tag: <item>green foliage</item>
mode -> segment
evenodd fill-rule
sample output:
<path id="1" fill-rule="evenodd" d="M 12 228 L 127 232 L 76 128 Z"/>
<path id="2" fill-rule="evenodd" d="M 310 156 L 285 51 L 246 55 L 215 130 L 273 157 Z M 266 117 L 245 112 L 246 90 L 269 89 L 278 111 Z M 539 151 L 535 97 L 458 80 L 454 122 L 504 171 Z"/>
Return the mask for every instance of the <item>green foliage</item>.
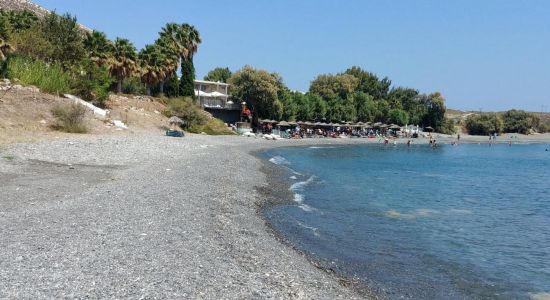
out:
<path id="1" fill-rule="evenodd" d="M 57 122 L 52 126 L 53 129 L 70 133 L 86 133 L 88 130 L 84 122 L 84 118 L 86 113 L 86 109 L 84 106 L 74 103 L 70 105 L 59 105 L 54 107 L 51 111 Z"/>
<path id="2" fill-rule="evenodd" d="M 87 32 L 83 44 L 85 50 L 90 60 L 99 65 L 107 64 L 113 53 L 113 43 L 106 37 L 105 33 L 96 31 L 91 32 Z"/>
<path id="3" fill-rule="evenodd" d="M 142 82 L 140 78 L 136 77 L 130 77 L 125 79 L 122 83 L 121 92 L 125 94 L 142 95 L 146 93 L 146 88 L 144 84 Z"/>
<path id="4" fill-rule="evenodd" d="M 195 98 L 194 87 L 195 74 L 195 70 L 192 58 L 184 58 L 181 65 L 182 71 L 180 82 L 180 92 L 182 96 L 187 97 Z"/>
<path id="5" fill-rule="evenodd" d="M 347 74 L 339 75 L 326 74 L 322 75 L 319 75 L 316 79 L 311 82 L 310 92 L 315 93 L 321 96 L 324 100 L 333 99 L 339 96 L 342 100 L 346 98 L 350 95 L 356 90 L 359 84 L 359 80 L 355 77 L 351 75 Z"/>
<path id="6" fill-rule="evenodd" d="M 214 69 L 208 72 L 208 73 L 204 78 L 204 80 L 210 81 L 227 83 L 232 74 L 228 67 L 223 68 L 219 67 L 218 67 Z"/>
<path id="7" fill-rule="evenodd" d="M 456 127 L 455 121 L 451 120 L 453 119 L 445 118 L 442 123 L 441 127 L 440 128 L 440 132 L 444 134 L 452 134 L 456 133 Z"/>
<path id="8" fill-rule="evenodd" d="M 467 117 L 466 122 L 466 128 L 469 134 L 476 135 L 487 135 L 495 133 L 502 133 L 504 124 L 502 120 L 497 113 L 482 113 L 480 114 L 473 114 Z"/>
<path id="9" fill-rule="evenodd" d="M 401 109 L 392 109 L 389 111 L 388 118 L 389 116 L 388 122 L 395 124 L 397 124 L 403 126 L 409 123 L 409 116 L 407 112 Z"/>
<path id="10" fill-rule="evenodd" d="M 17 49 L 17 53 L 22 56 L 48 61 L 52 60 L 53 55 L 55 48 L 52 44 L 48 37 L 46 36 L 45 32 L 40 29 L 40 24 L 36 24 L 28 29 L 23 30 L 16 34 L 12 35 L 12 42 L 13 46 Z"/>
<path id="11" fill-rule="evenodd" d="M 529 113 L 522 110 L 510 110 L 505 112 L 502 116 L 504 127 L 504 132 L 517 133 L 528 134 L 532 130 L 539 127 L 540 123 L 539 117 L 532 113 Z"/>
<path id="12" fill-rule="evenodd" d="M 83 41 L 83 35 L 75 17 L 68 14 L 61 16 L 55 13 L 51 13 L 40 21 L 40 28 L 52 46 L 51 60 L 61 63 L 66 68 L 76 65 L 85 57 L 85 51 Z"/>
<path id="13" fill-rule="evenodd" d="M 103 107 L 106 100 L 107 100 L 109 92 L 109 88 L 113 82 L 106 67 L 104 66 L 98 66 L 89 60 L 85 60 L 76 74 L 73 80 L 72 87 L 73 93 L 80 97 L 97 105 Z"/>
<path id="14" fill-rule="evenodd" d="M 176 116 L 180 118 L 185 121 L 185 126 L 189 127 L 194 126 L 199 126 L 207 124 L 208 118 L 204 111 L 196 104 L 192 98 L 188 97 L 181 97 L 179 98 L 174 98 L 169 100 L 167 108 L 164 113 L 167 117 Z"/>
<path id="15" fill-rule="evenodd" d="M 237 134 L 230 129 L 220 120 L 215 118 L 211 118 L 203 125 L 192 125 L 188 127 L 188 131 L 194 133 L 205 133 L 209 135 L 232 135 Z"/>
<path id="16" fill-rule="evenodd" d="M 34 60 L 21 57 L 10 57 L 7 62 L 7 71 L 9 79 L 17 79 L 24 84 L 37 86 L 37 87 L 46 92 L 53 93 L 66 93 L 71 90 L 70 83 L 71 82 L 69 74 L 67 74 L 59 64 L 53 63 L 48 64 L 40 60 Z"/>
<path id="17" fill-rule="evenodd" d="M 181 95 L 179 87 L 179 81 L 176 72 L 173 72 L 173 73 L 167 80 L 164 84 L 164 92 L 165 96 L 169 97 L 174 98 L 180 97 Z"/>
<path id="18" fill-rule="evenodd" d="M 277 78 L 265 70 L 261 70 L 255 69 L 249 66 L 245 66 L 240 70 L 233 74 L 229 81 L 231 90 L 233 96 L 244 101 L 250 106 L 253 111 L 255 118 L 267 118 L 273 115 L 271 111 L 277 98 L 277 95 L 279 91 L 279 84 Z"/>
<path id="19" fill-rule="evenodd" d="M 137 58 L 136 49 L 134 45 L 129 40 L 121 38 L 117 38 L 114 42 L 112 56 L 113 54 L 113 61 L 109 65 L 109 70 L 111 74 L 117 81 L 117 92 L 120 93 L 122 92 L 122 84 L 125 79 L 133 75 L 137 68 Z"/>
<path id="20" fill-rule="evenodd" d="M 352 75 L 359 80 L 359 84 L 356 90 L 372 96 L 376 99 L 383 99 L 387 96 L 389 89 L 391 85 L 391 81 L 386 77 L 380 80 L 375 74 L 369 72 L 364 70 L 354 65 L 351 69 L 346 70 L 344 74 Z"/>
<path id="21" fill-rule="evenodd" d="M 0 23 L 3 23 L 4 29 L 2 30 L 9 30 L 9 32 L 16 33 L 31 28 L 34 24 L 38 22 L 38 17 L 33 12 L 26 10 L 8 10 L 0 9 Z M 8 32 L 4 32 L 4 34 L 9 34 Z M 8 38 L 5 36 L 1 38 Z"/>

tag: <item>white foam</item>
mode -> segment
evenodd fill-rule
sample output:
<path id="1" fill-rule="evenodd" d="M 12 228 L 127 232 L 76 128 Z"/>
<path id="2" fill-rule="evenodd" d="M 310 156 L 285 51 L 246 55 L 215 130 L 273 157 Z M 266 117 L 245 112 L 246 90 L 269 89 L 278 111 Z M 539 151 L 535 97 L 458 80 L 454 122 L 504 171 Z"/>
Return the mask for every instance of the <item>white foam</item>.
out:
<path id="1" fill-rule="evenodd" d="M 437 210 L 431 209 L 423 208 L 421 209 L 417 209 L 415 212 L 416 215 L 421 216 L 429 216 L 434 214 L 438 214 L 441 213 Z"/>
<path id="2" fill-rule="evenodd" d="M 301 227 L 308 229 L 312 231 L 314 235 L 318 237 L 319 236 L 318 229 L 318 228 L 307 225 L 299 221 L 297 221 L 298 225 Z"/>
<path id="3" fill-rule="evenodd" d="M 310 146 L 309 149 L 331 149 L 336 148 L 338 147 L 332 146 Z"/>
<path id="4" fill-rule="evenodd" d="M 290 176 L 290 179 L 296 180 L 298 178 L 295 176 Z"/>
<path id="5" fill-rule="evenodd" d="M 291 185 L 290 190 L 295 192 L 299 191 L 303 191 L 305 187 L 314 181 L 315 177 L 313 174 L 312 176 L 305 181 L 298 182 Z"/>
<path id="6" fill-rule="evenodd" d="M 462 214 L 472 214 L 472 211 L 465 209 L 449 209 L 450 214 L 451 213 Z"/>
<path id="7" fill-rule="evenodd" d="M 294 196 L 294 201 L 298 203 L 303 203 L 304 199 L 304 196 L 298 193 L 295 193 Z"/>
<path id="8" fill-rule="evenodd" d="M 291 164 L 288 160 L 281 156 L 275 156 L 271 158 L 270 157 L 269 161 L 277 165 L 289 165 Z"/>

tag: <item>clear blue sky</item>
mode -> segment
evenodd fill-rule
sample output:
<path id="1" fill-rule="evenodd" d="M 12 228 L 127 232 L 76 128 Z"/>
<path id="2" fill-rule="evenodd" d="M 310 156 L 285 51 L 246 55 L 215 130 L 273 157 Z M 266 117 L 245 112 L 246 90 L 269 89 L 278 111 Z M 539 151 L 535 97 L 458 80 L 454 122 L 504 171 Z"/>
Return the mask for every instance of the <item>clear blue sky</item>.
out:
<path id="1" fill-rule="evenodd" d="M 500 0 L 363 1 L 311 0 L 182 1 L 172 0 L 35 0 L 37 4 L 60 13 L 68 12 L 77 16 L 80 22 L 91 28 L 106 32 L 111 39 L 120 36 L 132 40 L 138 48 L 154 41 L 161 27 L 167 22 L 190 23 L 199 28 L 203 41 L 195 58 L 197 78 L 201 78 L 211 69 L 218 66 L 228 66 L 233 72 L 246 64 L 280 73 L 291 89 L 306 91 L 310 83 L 318 74 L 341 72 L 354 64 L 382 76 L 388 76 L 395 85 L 412 87 L 426 93 L 440 91 L 446 98 L 448 107 L 469 110 L 502 110 L 515 107 L 535 111 L 550 109 L 550 1 L 542 0 L 516 1 Z"/>

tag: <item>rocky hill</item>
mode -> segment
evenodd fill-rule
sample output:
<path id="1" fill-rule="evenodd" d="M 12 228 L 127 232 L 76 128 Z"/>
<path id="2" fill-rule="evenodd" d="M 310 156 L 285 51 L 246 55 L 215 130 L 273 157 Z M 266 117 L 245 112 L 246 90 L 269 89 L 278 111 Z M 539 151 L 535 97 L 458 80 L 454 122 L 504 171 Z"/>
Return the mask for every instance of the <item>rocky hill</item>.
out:
<path id="1" fill-rule="evenodd" d="M 43 16 L 49 13 L 50 11 L 38 5 L 26 0 L 0 0 L 0 8 L 10 10 L 27 10 L 31 11 L 40 16 Z"/>
<path id="2" fill-rule="evenodd" d="M 0 0 L 0 9 L 13 10 L 26 10 L 34 12 L 37 16 L 44 16 L 50 13 L 51 11 L 36 4 L 31 1 L 27 0 Z M 82 29 L 86 31 L 92 31 L 89 28 L 81 24 L 79 24 Z"/>

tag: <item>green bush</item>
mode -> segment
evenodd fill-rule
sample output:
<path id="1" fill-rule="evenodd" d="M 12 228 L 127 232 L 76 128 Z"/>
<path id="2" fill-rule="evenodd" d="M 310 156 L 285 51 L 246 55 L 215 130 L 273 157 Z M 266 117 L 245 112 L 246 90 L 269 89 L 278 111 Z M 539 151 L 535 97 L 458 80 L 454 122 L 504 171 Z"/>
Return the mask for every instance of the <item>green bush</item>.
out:
<path id="1" fill-rule="evenodd" d="M 100 67 L 89 61 L 85 61 L 79 70 L 77 71 L 72 83 L 72 87 L 73 93 L 86 100 L 89 101 L 98 106 L 103 107 L 108 97 L 110 85 L 113 83 L 113 79 L 109 75 L 109 73 L 106 67 Z"/>
<path id="2" fill-rule="evenodd" d="M 146 88 L 139 78 L 135 77 L 131 77 L 126 79 L 123 81 L 122 89 L 122 93 L 126 94 L 139 95 L 145 95 L 146 93 Z"/>
<path id="3" fill-rule="evenodd" d="M 39 88 L 43 91 L 51 93 L 66 93 L 70 91 L 70 76 L 63 69 L 60 65 L 53 63 L 49 64 L 40 60 L 34 60 L 16 56 L 8 58 L 7 67 L 7 74 L 10 79 L 17 79 L 24 84 L 37 86 Z"/>
<path id="4" fill-rule="evenodd" d="M 502 133 L 504 125 L 502 120 L 500 116 L 495 113 L 482 113 L 480 114 L 473 114 L 467 117 L 466 122 L 466 128 L 469 134 L 474 135 L 488 135 L 494 133 Z"/>
<path id="5" fill-rule="evenodd" d="M 452 134 L 456 133 L 456 127 L 455 129 L 456 124 L 454 120 L 448 118 L 444 118 L 441 125 L 440 130 L 441 133 L 446 134 Z"/>
<path id="6" fill-rule="evenodd" d="M 208 118 L 206 114 L 192 99 L 188 97 L 182 98 L 174 98 L 169 100 L 167 109 L 163 112 L 167 117 L 176 116 L 180 118 L 185 121 L 185 127 L 199 126 L 207 124 Z"/>
<path id="7" fill-rule="evenodd" d="M 54 107 L 51 111 L 57 122 L 52 126 L 53 129 L 70 133 L 86 133 L 88 130 L 84 123 L 84 118 L 86 113 L 86 109 L 84 106 L 74 103 L 70 105 L 58 105 Z"/>
<path id="8" fill-rule="evenodd" d="M 505 132 L 515 133 L 528 134 L 531 129 L 535 129 L 539 127 L 540 123 L 540 118 L 534 114 L 521 110 L 517 110 L 513 109 L 505 112 L 502 116 L 504 127 Z"/>
<path id="9" fill-rule="evenodd" d="M 235 133 L 226 126 L 224 122 L 218 119 L 212 118 L 214 119 L 210 119 L 203 125 L 192 125 L 188 127 L 188 131 L 194 133 L 201 133 L 203 132 L 209 135 L 234 135 Z"/>

